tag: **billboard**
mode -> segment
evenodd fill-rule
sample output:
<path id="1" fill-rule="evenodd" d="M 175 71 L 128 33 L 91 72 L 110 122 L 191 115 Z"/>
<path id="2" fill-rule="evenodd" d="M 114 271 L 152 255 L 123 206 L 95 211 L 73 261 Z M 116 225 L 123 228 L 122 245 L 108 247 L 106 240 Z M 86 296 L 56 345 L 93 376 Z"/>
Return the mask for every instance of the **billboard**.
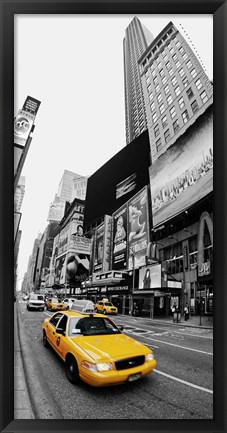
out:
<path id="1" fill-rule="evenodd" d="M 69 234 L 70 228 L 69 224 L 63 228 L 59 234 L 58 247 L 58 255 L 60 255 L 67 251 L 68 247 L 69 240 Z"/>
<path id="2" fill-rule="evenodd" d="M 154 227 L 177 215 L 213 191 L 213 119 L 212 110 L 208 109 L 169 149 L 154 162 L 149 169 L 153 222 Z"/>
<path id="3" fill-rule="evenodd" d="M 75 235 L 71 235 L 68 246 L 68 250 L 71 252 L 73 252 L 90 255 L 91 253 L 91 244 L 92 240 L 84 236 Z"/>
<path id="4" fill-rule="evenodd" d="M 146 254 L 148 245 L 150 238 L 149 232 L 150 232 L 149 222 L 148 195 L 148 190 L 146 186 L 128 202 L 128 268 L 132 269 L 133 265 L 133 254 L 134 256 L 134 266 L 138 268 L 139 267 L 145 265 L 146 261 Z"/>
<path id="5" fill-rule="evenodd" d="M 94 260 L 94 272 L 102 272 L 103 268 L 103 261 L 104 241 L 104 223 L 102 223 L 96 230 L 95 241 Z"/>
<path id="6" fill-rule="evenodd" d="M 84 215 L 79 212 L 74 212 L 72 219 L 71 217 L 70 226 L 70 231 L 72 235 L 84 236 L 83 235 L 83 227 Z"/>
<path id="7" fill-rule="evenodd" d="M 57 284 L 63 284 L 65 283 L 66 267 L 66 254 L 65 254 L 61 256 L 57 258 L 56 257 L 55 268 L 55 277 L 54 282 Z"/>
<path id="8" fill-rule="evenodd" d="M 84 226 L 92 225 L 104 215 L 110 215 L 118 209 L 136 193 L 149 183 L 149 173 L 148 169 L 150 165 L 150 149 L 148 132 L 144 131 L 142 134 L 122 149 L 92 175 L 88 179 L 87 184 L 86 203 L 84 217 Z"/>
<path id="9" fill-rule="evenodd" d="M 47 219 L 49 221 L 61 221 L 64 215 L 65 206 L 65 202 L 52 202 L 50 206 Z"/>
<path id="10" fill-rule="evenodd" d="M 157 264 L 159 265 L 154 265 L 145 267 L 140 269 L 139 272 L 139 287 L 138 287 L 142 292 L 142 290 L 153 289 L 161 288 L 161 264 Z"/>
<path id="11" fill-rule="evenodd" d="M 113 213 L 113 243 L 112 264 L 112 269 L 125 269 L 127 265 L 127 204 L 126 204 L 116 211 L 118 212 Z"/>
<path id="12" fill-rule="evenodd" d="M 70 252 L 67 254 L 65 271 L 66 273 L 66 282 L 71 286 L 78 286 L 84 281 L 88 279 L 89 275 L 90 259 L 90 255 L 86 254 L 73 252 Z"/>
<path id="13" fill-rule="evenodd" d="M 104 220 L 104 230 L 103 249 L 103 262 L 102 271 L 105 272 L 109 271 L 111 267 L 111 247 L 112 227 L 112 217 L 108 215 L 105 215 Z"/>
<path id="14" fill-rule="evenodd" d="M 40 105 L 40 101 L 37 100 L 29 96 L 26 99 L 22 109 L 19 110 L 17 115 L 15 119 L 14 120 L 14 143 L 24 147 L 32 128 L 38 109 Z"/>

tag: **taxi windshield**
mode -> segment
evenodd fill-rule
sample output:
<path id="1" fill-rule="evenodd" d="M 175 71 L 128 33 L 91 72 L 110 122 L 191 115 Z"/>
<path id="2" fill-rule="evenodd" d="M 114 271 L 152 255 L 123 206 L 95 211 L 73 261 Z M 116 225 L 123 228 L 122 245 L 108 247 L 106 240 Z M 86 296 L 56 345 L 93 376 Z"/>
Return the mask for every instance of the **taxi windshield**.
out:
<path id="1" fill-rule="evenodd" d="M 51 302 L 54 304 L 59 303 L 61 303 L 61 300 L 56 298 L 52 298 Z"/>
<path id="2" fill-rule="evenodd" d="M 119 334 L 120 332 L 116 325 L 107 318 L 93 317 L 74 317 L 70 319 L 69 328 L 69 336 L 84 335 L 82 336 L 98 335 L 102 335 Z"/>

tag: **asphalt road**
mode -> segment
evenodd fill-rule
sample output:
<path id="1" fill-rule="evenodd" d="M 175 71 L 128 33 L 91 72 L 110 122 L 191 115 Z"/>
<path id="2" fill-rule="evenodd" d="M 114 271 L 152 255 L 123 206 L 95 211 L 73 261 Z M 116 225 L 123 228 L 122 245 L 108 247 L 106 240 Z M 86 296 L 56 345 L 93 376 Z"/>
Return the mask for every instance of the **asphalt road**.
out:
<path id="1" fill-rule="evenodd" d="M 72 385 L 66 377 L 64 364 L 51 348 L 45 349 L 42 343 L 42 321 L 53 313 L 48 311 L 40 312 L 26 310 L 26 303 L 21 302 L 19 306 L 26 332 L 26 337 L 36 361 L 39 371 L 34 372 L 38 380 L 42 379 L 48 386 L 63 419 L 186 419 L 213 419 L 213 330 L 172 326 L 168 324 L 162 324 L 144 319 L 118 315 L 112 319 L 118 324 L 125 326 L 124 332 L 152 348 L 157 360 L 157 366 L 154 372 L 147 377 L 138 381 L 123 385 L 105 388 L 94 388 L 82 382 L 77 385 Z"/>

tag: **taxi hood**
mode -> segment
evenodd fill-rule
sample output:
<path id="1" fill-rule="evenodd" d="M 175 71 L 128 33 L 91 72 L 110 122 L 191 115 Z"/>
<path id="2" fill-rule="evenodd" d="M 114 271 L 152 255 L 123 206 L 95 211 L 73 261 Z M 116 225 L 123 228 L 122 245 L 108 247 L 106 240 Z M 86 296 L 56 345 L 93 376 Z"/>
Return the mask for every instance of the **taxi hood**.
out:
<path id="1" fill-rule="evenodd" d="M 96 362 L 115 360 L 121 359 L 125 357 L 131 357 L 133 356 L 144 355 L 151 352 L 146 346 L 139 342 L 123 334 L 118 334 L 114 335 L 109 335 L 82 336 L 71 337 L 71 340 L 78 346 L 82 349 Z"/>

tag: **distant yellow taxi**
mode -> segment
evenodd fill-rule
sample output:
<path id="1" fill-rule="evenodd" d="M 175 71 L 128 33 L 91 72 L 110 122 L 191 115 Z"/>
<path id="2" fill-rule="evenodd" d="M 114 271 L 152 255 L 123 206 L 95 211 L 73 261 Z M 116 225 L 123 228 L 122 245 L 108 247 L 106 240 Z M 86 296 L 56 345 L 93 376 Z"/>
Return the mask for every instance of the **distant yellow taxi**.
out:
<path id="1" fill-rule="evenodd" d="M 46 306 L 47 310 L 54 311 L 65 310 L 66 308 L 64 302 L 57 298 L 48 298 L 46 302 Z"/>
<path id="2" fill-rule="evenodd" d="M 108 314 L 117 314 L 118 312 L 118 308 L 113 305 L 112 303 L 107 300 L 102 300 L 98 302 L 97 302 L 95 306 L 95 310 L 99 313 Z"/>
<path id="3" fill-rule="evenodd" d="M 152 351 L 146 346 L 134 339 L 126 335 L 122 332 L 123 328 L 118 326 L 106 316 L 95 313 L 81 313 L 70 310 L 65 310 L 67 311 L 54 313 L 52 317 L 45 319 L 42 326 L 44 347 L 51 346 L 65 363 L 67 377 L 70 382 L 77 383 L 80 379 L 92 386 L 97 387 L 115 385 L 137 380 L 149 374 L 156 366 L 156 361 Z"/>

